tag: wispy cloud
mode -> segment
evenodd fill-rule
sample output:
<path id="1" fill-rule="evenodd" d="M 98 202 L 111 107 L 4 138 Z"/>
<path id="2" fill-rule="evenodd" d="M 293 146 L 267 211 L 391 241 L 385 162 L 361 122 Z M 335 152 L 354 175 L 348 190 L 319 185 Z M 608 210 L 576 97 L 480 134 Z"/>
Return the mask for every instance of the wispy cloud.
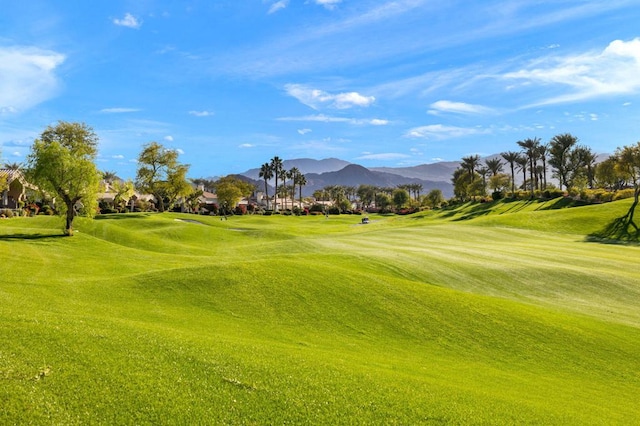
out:
<path id="1" fill-rule="evenodd" d="M 441 113 L 472 114 L 490 114 L 495 112 L 493 109 L 485 106 L 445 100 L 441 100 L 431 104 L 428 113 L 434 115 L 438 115 Z"/>
<path id="2" fill-rule="evenodd" d="M 256 147 L 255 146 L 254 144 L 246 143 L 242 143 L 244 144 L 240 144 L 239 147 L 240 148 L 244 149 Z"/>
<path id="3" fill-rule="evenodd" d="M 174 137 L 170 135 L 168 135 L 163 138 L 165 141 L 172 142 L 174 141 Z"/>
<path id="4" fill-rule="evenodd" d="M 130 13 L 126 13 L 123 18 L 115 18 L 113 19 L 113 23 L 118 26 L 122 26 L 134 29 L 137 29 L 141 27 L 142 21 L 139 20 L 131 14 Z"/>
<path id="5" fill-rule="evenodd" d="M 334 9 L 338 4 L 342 2 L 342 0 L 315 0 L 315 4 L 321 5 L 330 10 Z"/>
<path id="6" fill-rule="evenodd" d="M 284 9 L 288 6 L 289 2 L 289 0 L 280 0 L 271 4 L 270 8 L 269 9 L 268 14 L 271 14 L 283 9 Z"/>
<path id="7" fill-rule="evenodd" d="M 30 108 L 55 96 L 58 92 L 60 83 L 55 71 L 65 60 L 65 55 L 52 51 L 33 47 L 15 46 L 13 47 L 0 47 L 0 113 L 5 114 L 13 114 Z"/>
<path id="8" fill-rule="evenodd" d="M 367 125 L 380 126 L 389 124 L 389 120 L 377 119 L 360 119 L 344 117 L 338 117 L 321 114 L 312 115 L 297 117 L 282 117 L 276 120 L 281 121 L 320 122 L 327 123 L 343 123 L 355 125 Z"/>
<path id="9" fill-rule="evenodd" d="M 348 92 L 333 94 L 317 89 L 310 88 L 304 85 L 296 84 L 287 84 L 285 87 L 287 94 L 297 99 L 302 103 L 314 109 L 319 109 L 323 107 L 327 107 L 339 109 L 346 109 L 354 107 L 367 107 L 375 102 L 375 97 L 371 96 L 364 96 L 356 92 Z"/>
<path id="10" fill-rule="evenodd" d="M 640 37 L 629 41 L 616 40 L 610 43 L 602 52 L 588 52 L 580 55 L 560 57 L 553 56 L 539 59 L 530 63 L 526 68 L 504 74 L 502 78 L 508 81 L 515 81 L 521 83 L 516 87 L 545 86 L 558 86 L 561 91 L 564 87 L 565 93 L 535 102 L 529 107 L 579 101 L 606 96 L 635 94 L 640 92 Z"/>
<path id="11" fill-rule="evenodd" d="M 140 109 L 136 108 L 114 107 L 116 108 L 105 108 L 99 111 L 102 113 L 106 113 L 110 114 L 113 113 L 125 113 L 136 112 L 140 111 Z"/>
<path id="12" fill-rule="evenodd" d="M 304 135 L 308 133 L 312 132 L 312 130 L 307 128 L 303 128 L 305 129 L 298 129 L 297 131 L 300 135 Z"/>
<path id="13" fill-rule="evenodd" d="M 481 128 L 476 128 L 474 127 L 470 128 L 451 126 L 447 126 L 439 124 L 431 125 L 416 127 L 411 129 L 406 133 L 405 137 L 415 138 L 434 139 L 438 140 L 462 137 L 481 134 L 486 134 L 490 133 L 490 130 Z"/>
<path id="14" fill-rule="evenodd" d="M 191 110 L 193 111 L 189 111 L 188 114 L 198 117 L 206 117 L 214 115 L 214 112 L 207 111 L 205 110 L 201 111 L 197 111 Z"/>

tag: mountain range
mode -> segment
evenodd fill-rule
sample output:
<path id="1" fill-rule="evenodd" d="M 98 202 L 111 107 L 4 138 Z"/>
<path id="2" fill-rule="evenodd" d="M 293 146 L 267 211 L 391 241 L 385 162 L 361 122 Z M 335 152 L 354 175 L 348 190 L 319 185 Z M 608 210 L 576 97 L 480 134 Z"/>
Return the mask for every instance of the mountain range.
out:
<path id="1" fill-rule="evenodd" d="M 363 184 L 381 187 L 395 187 L 399 185 L 417 183 L 423 186 L 422 194 L 426 194 L 433 189 L 440 189 L 446 199 L 453 196 L 453 187 L 451 180 L 454 170 L 459 166 L 460 162 L 444 162 L 429 164 L 425 164 L 413 167 L 395 168 L 384 167 L 368 168 L 342 160 L 334 158 L 319 160 L 304 158 L 283 161 L 284 168 L 288 170 L 296 166 L 305 176 L 308 184 L 303 187 L 303 196 L 310 196 L 315 191 L 330 185 L 358 186 Z M 265 185 L 259 176 L 260 168 L 248 170 L 240 175 Z M 270 187 L 271 192 L 274 187 Z"/>

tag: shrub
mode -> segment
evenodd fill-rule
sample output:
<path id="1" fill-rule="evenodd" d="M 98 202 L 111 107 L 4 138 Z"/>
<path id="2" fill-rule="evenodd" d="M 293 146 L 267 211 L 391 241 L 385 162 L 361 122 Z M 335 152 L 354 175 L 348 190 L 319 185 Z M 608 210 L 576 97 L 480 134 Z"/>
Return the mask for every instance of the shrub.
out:
<path id="1" fill-rule="evenodd" d="M 245 205 L 237 205 L 234 210 L 234 214 L 239 215 L 244 215 L 247 213 L 247 209 Z"/>
<path id="2" fill-rule="evenodd" d="M 309 210 L 311 213 L 318 212 L 323 213 L 324 211 L 324 206 L 320 204 L 313 204 L 309 209 Z"/>
<path id="3" fill-rule="evenodd" d="M 504 193 L 503 195 L 502 191 L 494 191 L 492 194 L 492 198 L 494 201 L 501 200 L 503 197 L 504 199 Z"/>
<path id="4" fill-rule="evenodd" d="M 634 189 L 630 188 L 626 189 L 622 190 L 616 191 L 613 197 L 613 200 L 618 200 L 623 199 L 630 198 L 634 197 Z"/>
<path id="5" fill-rule="evenodd" d="M 338 207 L 334 206 L 330 207 L 329 207 L 327 211 L 329 215 L 340 215 L 340 210 Z"/>

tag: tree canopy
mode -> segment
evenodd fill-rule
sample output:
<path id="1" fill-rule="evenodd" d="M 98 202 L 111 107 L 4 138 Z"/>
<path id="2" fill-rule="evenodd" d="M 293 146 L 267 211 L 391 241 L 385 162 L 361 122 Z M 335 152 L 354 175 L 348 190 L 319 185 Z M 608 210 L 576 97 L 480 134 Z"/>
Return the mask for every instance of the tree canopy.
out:
<path id="1" fill-rule="evenodd" d="M 76 213 L 80 211 L 89 216 L 93 216 L 96 212 L 97 196 L 101 175 L 95 164 L 97 153 L 98 138 L 93 129 L 83 123 L 74 123 L 59 121 L 57 125 L 47 127 L 40 137 L 34 141 L 27 159 L 26 174 L 29 180 L 42 190 L 58 197 L 63 202 L 56 205 L 59 210 L 66 213 L 65 235 L 73 235 L 73 220 Z"/>
<path id="2" fill-rule="evenodd" d="M 154 196 L 157 209 L 162 212 L 168 207 L 172 207 L 178 197 L 185 197 L 189 195 L 193 189 L 187 180 L 186 175 L 190 166 L 182 164 L 178 161 L 178 151 L 166 148 L 162 145 L 156 142 L 150 142 L 142 147 L 143 149 L 138 158 L 138 167 L 135 184 L 139 191 L 148 193 Z"/>

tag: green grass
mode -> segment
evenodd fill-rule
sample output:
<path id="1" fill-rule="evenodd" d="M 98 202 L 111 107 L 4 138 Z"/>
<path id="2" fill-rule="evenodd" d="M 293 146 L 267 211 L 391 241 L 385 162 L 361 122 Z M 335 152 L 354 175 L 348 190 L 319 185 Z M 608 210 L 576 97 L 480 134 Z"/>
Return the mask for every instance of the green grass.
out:
<path id="1" fill-rule="evenodd" d="M 372 224 L 359 225 L 360 216 L 305 217 L 247 216 L 221 221 L 214 217 L 167 214 L 106 215 L 93 221 L 79 220 L 75 238 L 60 238 L 60 219 L 45 217 L 10 219 L 0 223 L 0 424 L 284 424 L 633 424 L 640 419 L 637 397 L 640 390 L 640 246 L 591 243 L 586 237 L 625 212 L 626 201 L 597 206 L 556 209 L 549 203 L 494 203 L 400 217 L 371 216 Z"/>

